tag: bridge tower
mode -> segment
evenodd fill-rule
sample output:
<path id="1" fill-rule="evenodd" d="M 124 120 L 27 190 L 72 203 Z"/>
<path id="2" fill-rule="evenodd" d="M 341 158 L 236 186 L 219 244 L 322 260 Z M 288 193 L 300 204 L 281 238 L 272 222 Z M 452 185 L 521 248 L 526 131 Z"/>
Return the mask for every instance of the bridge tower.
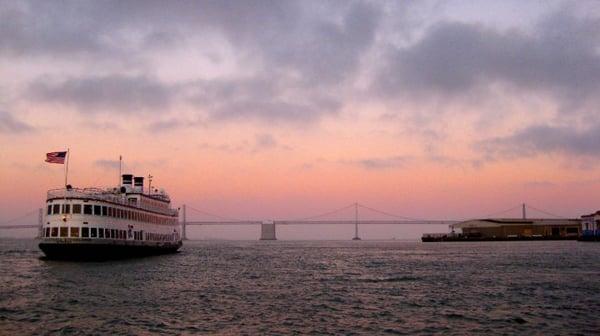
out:
<path id="1" fill-rule="evenodd" d="M 182 209 L 182 240 L 187 240 L 186 227 L 187 223 L 186 210 L 186 206 L 187 205 L 183 204 Z"/>
<path id="2" fill-rule="evenodd" d="M 361 240 L 361 239 L 358 234 L 358 203 L 356 203 L 354 204 L 355 212 L 355 217 L 354 221 L 355 227 L 355 234 L 352 240 Z"/>
<path id="3" fill-rule="evenodd" d="M 276 226 L 274 222 L 272 221 L 263 221 L 261 225 L 261 235 L 260 240 L 277 240 L 276 235 Z"/>

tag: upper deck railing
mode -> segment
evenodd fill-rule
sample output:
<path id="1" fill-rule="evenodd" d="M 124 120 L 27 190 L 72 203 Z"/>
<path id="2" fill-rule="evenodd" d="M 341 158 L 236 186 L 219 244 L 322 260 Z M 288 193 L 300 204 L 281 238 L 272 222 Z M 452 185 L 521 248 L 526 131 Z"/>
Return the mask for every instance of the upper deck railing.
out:
<path id="1" fill-rule="evenodd" d="M 161 213 L 166 215 L 173 216 L 178 214 L 178 210 L 174 209 L 155 206 L 148 204 L 140 204 L 141 202 L 134 204 L 129 202 L 125 194 L 114 192 L 114 193 L 109 190 L 98 188 L 73 188 L 67 189 L 61 188 L 59 189 L 52 189 L 47 191 L 47 199 L 78 198 L 97 200 L 110 202 L 126 206 L 134 207 L 145 210 Z"/>

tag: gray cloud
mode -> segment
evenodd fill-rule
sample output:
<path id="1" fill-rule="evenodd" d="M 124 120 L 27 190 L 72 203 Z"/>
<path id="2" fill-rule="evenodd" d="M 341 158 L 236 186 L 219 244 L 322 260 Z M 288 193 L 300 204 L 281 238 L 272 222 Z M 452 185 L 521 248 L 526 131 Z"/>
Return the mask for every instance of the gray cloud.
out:
<path id="1" fill-rule="evenodd" d="M 282 69 L 291 71 L 298 74 L 311 85 L 336 84 L 350 77 L 358 71 L 358 62 L 363 53 L 370 48 L 373 42 L 381 14 L 377 8 L 369 4 L 357 2 L 342 11 L 342 20 L 338 22 L 322 18 L 315 20 L 316 14 L 298 23 L 302 26 L 295 27 L 291 35 L 287 29 L 278 37 L 279 43 L 268 42 L 264 44 L 260 43 L 261 50 L 264 50 L 264 57 L 270 61 L 270 66 L 274 65 Z"/>
<path id="2" fill-rule="evenodd" d="M 552 126 L 543 125 L 539 126 L 532 126 L 519 131 L 512 135 L 504 137 L 498 137 L 482 141 L 476 144 L 475 148 L 486 155 L 490 159 L 494 159 L 498 157 L 506 157 L 510 158 L 519 157 L 524 157 L 541 154 L 560 154 L 592 157 L 596 158 L 600 158 L 600 125 L 591 126 L 583 130 L 577 130 L 572 127 Z"/>
<path id="3" fill-rule="evenodd" d="M 385 65 L 374 81 L 374 89 L 383 95 L 392 97 L 403 96 L 429 97 L 441 94 L 444 98 L 473 95 L 495 83 L 505 83 L 526 91 L 540 90 L 551 94 L 565 105 L 574 106 L 574 102 L 583 102 L 587 99 L 595 99 L 600 90 L 600 56 L 597 50 L 600 39 L 600 17 L 577 17 L 568 7 L 537 24 L 532 34 L 515 30 L 503 31 L 487 28 L 479 24 L 444 22 L 433 25 L 417 43 L 401 48 L 390 48 Z"/>
<path id="4" fill-rule="evenodd" d="M 274 122 L 314 122 L 324 115 L 336 113 L 341 107 L 341 103 L 335 98 L 323 95 L 305 88 L 289 88 L 279 79 L 267 77 L 263 78 L 255 77 L 243 79 L 221 80 L 199 81 L 192 86 L 192 94 L 189 100 L 195 105 L 207 109 L 212 120 L 233 120 L 237 119 L 256 120 Z"/>
<path id="5" fill-rule="evenodd" d="M 339 161 L 339 163 L 357 166 L 361 167 L 368 170 L 377 170 L 399 168 L 405 167 L 412 159 L 411 157 L 401 156 L 394 156 L 390 157 L 370 158 L 363 159 L 353 160 L 343 160 Z"/>
<path id="6" fill-rule="evenodd" d="M 13 117 L 10 113 L 0 110 L 0 131 L 3 133 L 15 134 L 20 133 L 25 133 L 30 132 L 34 130 L 34 128 L 28 124 Z"/>
<path id="7" fill-rule="evenodd" d="M 76 107 L 82 113 L 95 112 L 112 112 L 132 114 L 147 111 L 162 111 L 170 105 L 174 91 L 169 87 L 160 82 L 145 76 L 129 76 L 113 75 L 111 76 L 87 77 L 72 78 L 61 81 L 51 81 L 46 78 L 40 78 L 29 86 L 28 93 L 30 97 L 38 101 L 63 104 Z"/>
<path id="8" fill-rule="evenodd" d="M 94 165 L 100 168 L 108 170 L 113 170 L 118 168 L 120 163 L 119 162 L 118 160 L 109 160 L 104 159 L 100 160 L 96 160 L 94 163 Z"/>
<path id="9" fill-rule="evenodd" d="M 281 1 L 177 1 L 166 7 L 162 1 L 68 1 L 56 3 L 25 1 L 20 3 L 0 2 L 0 57 L 31 56 L 55 58 L 70 55 L 85 64 L 108 60 L 140 63 L 150 53 L 161 49 L 166 50 L 187 42 L 186 48 L 193 47 L 194 38 L 216 35 L 225 39 L 236 55 L 235 59 L 253 70 L 244 78 L 219 78 L 212 80 L 200 80 L 193 101 L 204 110 L 208 111 L 213 121 L 236 119 L 289 122 L 313 122 L 340 109 L 342 105 L 341 88 L 358 73 L 361 56 L 372 47 L 382 13 L 377 5 L 360 1 L 344 3 Z M 171 93 L 166 86 L 148 76 L 131 77 L 120 75 L 89 77 L 85 75 L 51 83 L 42 78 L 30 86 L 31 96 L 39 101 L 62 103 L 75 106 L 82 111 L 111 111 L 128 112 L 140 110 L 163 109 L 172 101 Z M 176 125 L 163 122 L 154 126 L 161 129 Z"/>
<path id="10" fill-rule="evenodd" d="M 204 126 L 205 124 L 201 119 L 193 120 L 186 120 L 173 118 L 169 118 L 171 119 L 160 120 L 152 122 L 148 125 L 147 129 L 152 132 L 158 132 L 156 133 L 167 132 L 186 128 Z"/>
<path id="11" fill-rule="evenodd" d="M 267 133 L 262 133 L 264 134 L 257 134 L 255 138 L 256 142 L 256 148 L 259 149 L 270 149 L 276 147 L 278 144 L 276 140 L 272 135 Z"/>

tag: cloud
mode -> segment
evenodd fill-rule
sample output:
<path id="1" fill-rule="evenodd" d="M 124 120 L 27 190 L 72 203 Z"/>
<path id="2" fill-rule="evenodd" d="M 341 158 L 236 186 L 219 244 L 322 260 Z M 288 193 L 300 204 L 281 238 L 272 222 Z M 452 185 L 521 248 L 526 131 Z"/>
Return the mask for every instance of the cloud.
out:
<path id="1" fill-rule="evenodd" d="M 107 45 L 101 42 L 98 24 L 92 32 L 90 21 L 86 19 L 87 7 L 84 3 L 65 3 L 61 6 L 45 2 L 33 1 L 13 2 L 3 1 L 0 5 L 0 54 L 8 54 L 16 56 L 38 54 L 52 55 L 57 54 L 70 54 L 72 57 L 74 53 L 85 52 L 101 53 L 107 49 Z"/>
<path id="2" fill-rule="evenodd" d="M 199 119 L 195 120 L 187 120 L 172 118 L 169 119 L 159 120 L 150 123 L 147 128 L 150 132 L 159 133 L 163 132 L 167 132 L 181 129 L 186 128 L 202 126 L 206 123 Z"/>
<path id="3" fill-rule="evenodd" d="M 27 133 L 33 131 L 34 129 L 32 126 L 13 117 L 10 113 L 0 110 L 0 131 L 3 133 L 15 134 L 22 133 Z"/>
<path id="4" fill-rule="evenodd" d="M 339 163 L 361 167 L 368 170 L 381 170 L 386 169 L 401 168 L 406 166 L 412 159 L 411 157 L 401 156 L 391 156 L 393 157 L 374 158 L 370 158 L 354 160 L 343 160 L 339 161 Z"/>
<path id="5" fill-rule="evenodd" d="M 94 163 L 94 165 L 100 168 L 108 170 L 113 170 L 118 168 L 120 163 L 118 160 L 109 160 L 103 159 L 101 160 L 96 160 Z"/>
<path id="6" fill-rule="evenodd" d="M 251 77 L 253 78 L 211 80 L 199 81 L 190 86 L 188 90 L 192 92 L 190 99 L 191 103 L 208 111 L 210 119 L 214 121 L 241 120 L 254 120 L 271 122 L 298 123 L 314 122 L 325 115 L 336 113 L 341 107 L 341 102 L 334 98 L 303 88 L 289 88 L 281 79 L 266 77 Z"/>
<path id="7" fill-rule="evenodd" d="M 301 76 L 303 80 L 313 85 L 336 84 L 354 75 L 357 71 L 360 58 L 373 44 L 381 14 L 378 8 L 370 4 L 362 2 L 356 2 L 348 6 L 343 6 L 336 11 L 330 8 L 320 8 L 325 15 L 320 16 L 315 13 L 308 13 L 305 17 L 300 16 L 296 26 L 291 30 L 273 31 L 278 42 L 257 43 L 263 52 L 263 57 L 268 60 L 270 66 L 275 66 L 282 70 L 288 70 Z M 341 15 L 341 20 L 330 20 L 337 15 Z"/>
<path id="8" fill-rule="evenodd" d="M 521 157 L 527 157 L 542 154 L 561 154 L 569 156 L 585 156 L 595 158 L 600 158 L 600 124 L 578 130 L 573 127 L 563 126 L 553 126 L 543 125 L 531 126 L 504 137 L 498 137 L 478 142 L 474 147 L 479 151 L 484 153 L 488 158 L 493 159 L 499 157 L 506 157 L 510 158 Z"/>
<path id="9" fill-rule="evenodd" d="M 110 76 L 92 76 L 72 78 L 60 81 L 53 81 L 43 77 L 39 78 L 29 86 L 28 91 L 29 96 L 37 101 L 49 103 L 56 103 L 76 107 L 81 113 L 90 113 L 99 112 L 133 114 L 148 111 L 163 111 L 170 106 L 175 91 L 168 86 L 154 79 L 144 76 L 108 75 Z"/>
<path id="10" fill-rule="evenodd" d="M 145 70 L 153 69 L 153 62 L 172 50 L 203 50 L 198 41 L 210 39 L 231 50 L 228 61 L 242 69 L 243 76 L 213 76 L 197 79 L 197 92 L 190 97 L 196 106 L 209 112 L 212 121 L 247 120 L 264 122 L 303 123 L 319 121 L 323 116 L 335 114 L 343 105 L 342 93 L 344 85 L 350 85 L 359 71 L 361 58 L 373 46 L 383 12 L 379 5 L 361 1 L 342 3 L 282 1 L 205 2 L 177 1 L 166 8 L 160 1 L 81 1 L 52 3 L 26 1 L 19 3 L 0 3 L 0 57 L 45 57 L 51 60 L 67 55 L 79 65 L 93 65 L 108 60 L 133 63 Z M 38 101 L 59 103 L 73 106 L 84 112 L 105 112 L 136 113 L 132 111 L 165 110 L 173 101 L 173 90 L 150 75 L 134 76 L 122 75 L 124 68 L 115 68 L 112 75 L 95 76 L 87 74 L 52 82 L 43 76 L 30 86 L 30 97 Z M 154 126 L 161 128 L 168 126 L 163 122 Z M 222 58 L 218 51 L 213 57 Z M 211 97 L 215 93 L 220 97 Z"/>
<path id="11" fill-rule="evenodd" d="M 421 39 L 406 47 L 390 47 L 384 63 L 373 84 L 374 91 L 385 97 L 396 97 L 429 98 L 438 96 L 444 99 L 455 97 L 481 97 L 492 84 L 500 83 L 528 92 L 544 92 L 550 94 L 565 106 L 578 107 L 587 101 L 596 99 L 600 90 L 600 55 L 597 50 L 600 39 L 600 18 L 591 16 L 576 16 L 573 9 L 564 8 L 539 22 L 530 33 L 514 29 L 505 31 L 486 27 L 477 23 L 443 22 L 437 23 L 427 30 Z"/>
<path id="12" fill-rule="evenodd" d="M 256 137 L 256 149 L 270 149 L 276 147 L 278 144 L 274 137 L 270 134 L 264 133 L 262 134 L 257 134 Z"/>

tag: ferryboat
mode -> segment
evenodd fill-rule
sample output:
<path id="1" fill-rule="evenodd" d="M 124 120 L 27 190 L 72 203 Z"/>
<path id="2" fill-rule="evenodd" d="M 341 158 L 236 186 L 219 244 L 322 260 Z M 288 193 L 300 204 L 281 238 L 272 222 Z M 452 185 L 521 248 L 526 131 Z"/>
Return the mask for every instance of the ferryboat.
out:
<path id="1" fill-rule="evenodd" d="M 172 208 L 169 195 L 165 191 L 150 187 L 144 191 L 144 177 L 122 174 L 119 187 L 99 188 L 75 188 L 67 184 L 65 188 L 49 190 L 40 231 L 39 247 L 48 259 L 93 260 L 114 259 L 171 253 L 175 253 L 182 245 L 182 238 L 178 218 L 178 209 Z"/>

